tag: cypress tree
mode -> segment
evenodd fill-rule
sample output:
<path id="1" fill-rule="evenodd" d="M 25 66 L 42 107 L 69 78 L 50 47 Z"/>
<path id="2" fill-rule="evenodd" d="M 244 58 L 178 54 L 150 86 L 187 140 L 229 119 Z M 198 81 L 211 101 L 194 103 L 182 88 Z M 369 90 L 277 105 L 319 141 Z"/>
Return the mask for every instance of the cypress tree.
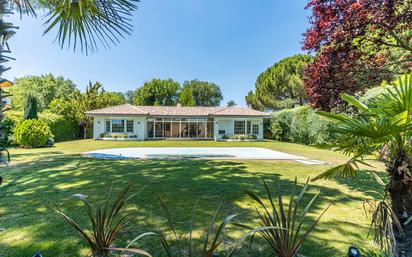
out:
<path id="1" fill-rule="evenodd" d="M 38 107 L 38 103 L 37 98 L 31 95 L 27 98 L 24 110 L 24 113 L 23 120 L 36 119 L 38 119 L 38 110 L 37 112 Z"/>

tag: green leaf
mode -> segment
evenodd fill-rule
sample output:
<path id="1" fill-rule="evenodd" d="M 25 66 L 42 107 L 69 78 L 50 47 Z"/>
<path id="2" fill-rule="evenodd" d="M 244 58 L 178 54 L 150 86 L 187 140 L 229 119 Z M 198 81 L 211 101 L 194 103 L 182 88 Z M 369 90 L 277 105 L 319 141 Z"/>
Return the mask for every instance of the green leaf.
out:
<path id="1" fill-rule="evenodd" d="M 344 92 L 341 96 L 341 98 L 347 102 L 347 103 L 356 107 L 361 111 L 363 112 L 367 112 L 369 110 L 368 106 L 356 99 L 356 98 L 345 93 Z"/>

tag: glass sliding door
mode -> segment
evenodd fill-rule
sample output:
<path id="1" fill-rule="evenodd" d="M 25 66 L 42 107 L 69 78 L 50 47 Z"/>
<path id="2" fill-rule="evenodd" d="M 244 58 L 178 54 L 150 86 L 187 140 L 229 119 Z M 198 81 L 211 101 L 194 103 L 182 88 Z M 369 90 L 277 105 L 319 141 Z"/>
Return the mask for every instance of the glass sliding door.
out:
<path id="1" fill-rule="evenodd" d="M 197 136 L 197 121 L 196 123 L 194 122 L 190 122 L 189 125 L 189 137 L 192 138 L 196 138 Z"/>
<path id="2" fill-rule="evenodd" d="M 163 138 L 164 136 L 164 128 L 163 123 L 161 120 L 160 122 L 156 121 L 155 124 L 155 137 L 158 138 Z"/>
<path id="3" fill-rule="evenodd" d="M 200 138 L 205 138 L 206 136 L 206 123 L 204 122 L 199 122 L 198 124 L 197 137 Z"/>
<path id="4" fill-rule="evenodd" d="M 212 122 L 208 121 L 207 124 L 207 133 L 206 137 L 209 138 L 213 138 L 214 134 L 214 124 L 212 120 Z"/>
<path id="5" fill-rule="evenodd" d="M 172 138 L 179 138 L 180 136 L 180 121 L 178 122 L 172 122 L 171 125 L 172 134 Z"/>
<path id="6" fill-rule="evenodd" d="M 172 133 L 171 130 L 171 122 L 164 122 L 164 137 L 167 138 L 171 138 Z"/>
<path id="7" fill-rule="evenodd" d="M 163 118 L 148 118 L 147 123 L 147 138 L 183 138 L 198 139 L 213 138 L 214 134 L 213 132 L 214 128 L 214 120 L 211 118 L 182 118 L 178 117 L 174 118 L 167 117 Z M 126 124 L 124 123 L 117 126 L 119 131 L 123 126 L 123 131 L 126 127 Z M 131 124 L 128 123 L 127 130 L 131 129 Z"/>
<path id="8" fill-rule="evenodd" d="M 181 127 L 180 132 L 181 138 L 187 138 L 189 134 L 189 126 L 188 122 L 186 122 L 182 121 L 181 123 Z"/>
<path id="9" fill-rule="evenodd" d="M 147 125 L 147 137 L 149 138 L 153 138 L 154 136 L 154 124 L 153 120 L 149 120 L 148 118 Z"/>

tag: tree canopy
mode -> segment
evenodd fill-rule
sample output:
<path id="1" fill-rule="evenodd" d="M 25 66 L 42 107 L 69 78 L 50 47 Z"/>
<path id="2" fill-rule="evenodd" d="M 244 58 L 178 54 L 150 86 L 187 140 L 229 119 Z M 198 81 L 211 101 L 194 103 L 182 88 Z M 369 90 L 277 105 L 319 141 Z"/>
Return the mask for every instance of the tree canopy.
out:
<path id="1" fill-rule="evenodd" d="M 261 110 L 266 109 L 273 110 L 292 107 L 296 105 L 303 105 L 307 100 L 307 96 L 304 90 L 303 83 L 303 71 L 305 66 L 309 63 L 311 59 L 309 55 L 298 54 L 290 57 L 285 58 L 276 63 L 260 74 L 257 79 L 255 85 L 255 92 L 251 91 L 246 97 L 245 99 L 249 106 L 255 109 Z"/>
<path id="2" fill-rule="evenodd" d="M 182 87 L 181 93 L 180 94 L 179 101 L 182 105 L 187 106 L 219 106 L 222 100 L 223 100 L 223 96 L 219 86 L 215 83 L 196 80 L 191 80 L 189 81 L 185 81 Z"/>
<path id="3" fill-rule="evenodd" d="M 12 100 L 13 108 L 20 110 L 23 109 L 26 100 L 30 95 L 36 98 L 38 102 L 38 107 L 39 111 L 41 111 L 48 107 L 48 106 L 53 99 L 58 98 L 68 99 L 72 97 L 79 92 L 75 85 L 71 80 L 61 77 L 57 77 L 51 74 L 40 76 L 28 76 L 16 79 L 15 84 L 11 89 L 11 93 L 13 94 Z"/>
<path id="4" fill-rule="evenodd" d="M 227 107 L 230 107 L 235 106 L 238 104 L 233 100 L 229 100 L 227 103 Z"/>
<path id="5" fill-rule="evenodd" d="M 134 104 L 139 105 L 146 105 L 169 106 L 176 105 L 179 96 L 180 84 L 172 79 L 154 79 L 150 81 L 145 83 L 142 87 L 138 88 L 135 94 Z"/>
<path id="6" fill-rule="evenodd" d="M 368 87 L 379 85 L 382 80 L 390 81 L 396 76 L 406 71 L 411 67 L 412 55 L 412 2 L 400 0 L 389 1 L 385 0 L 365 0 L 361 1 L 353 0 L 344 1 L 332 0 L 310 0 L 307 7 L 313 11 L 309 21 L 311 26 L 304 35 L 304 41 L 303 48 L 315 53 L 315 61 L 306 67 L 304 74 L 304 82 L 306 91 L 313 106 L 327 110 L 332 109 L 341 103 L 340 94 L 344 92 L 353 93 Z"/>

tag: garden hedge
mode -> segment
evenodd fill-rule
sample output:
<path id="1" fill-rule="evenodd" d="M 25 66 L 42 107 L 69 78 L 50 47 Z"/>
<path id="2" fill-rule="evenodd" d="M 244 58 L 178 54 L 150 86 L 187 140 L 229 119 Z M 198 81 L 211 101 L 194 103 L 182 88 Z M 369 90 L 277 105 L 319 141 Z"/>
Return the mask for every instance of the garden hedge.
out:
<path id="1" fill-rule="evenodd" d="M 64 116 L 52 113 L 44 112 L 39 114 L 39 119 L 45 122 L 49 126 L 52 133 L 56 142 L 63 141 L 71 140 L 79 138 L 81 133 L 79 125 L 72 121 L 64 119 Z M 12 141 L 13 135 L 13 131 L 15 127 L 23 118 L 23 113 L 18 111 L 9 111 L 5 113 L 4 125 L 5 127 L 4 129 L 5 135 L 9 141 Z"/>
<path id="2" fill-rule="evenodd" d="M 334 134 L 329 131 L 328 128 L 331 122 L 318 115 L 315 111 L 310 108 L 305 106 L 290 109 L 286 109 L 273 113 L 271 121 L 271 131 L 275 139 L 281 141 L 290 142 L 308 145 L 322 145 L 330 143 L 334 140 Z"/>

